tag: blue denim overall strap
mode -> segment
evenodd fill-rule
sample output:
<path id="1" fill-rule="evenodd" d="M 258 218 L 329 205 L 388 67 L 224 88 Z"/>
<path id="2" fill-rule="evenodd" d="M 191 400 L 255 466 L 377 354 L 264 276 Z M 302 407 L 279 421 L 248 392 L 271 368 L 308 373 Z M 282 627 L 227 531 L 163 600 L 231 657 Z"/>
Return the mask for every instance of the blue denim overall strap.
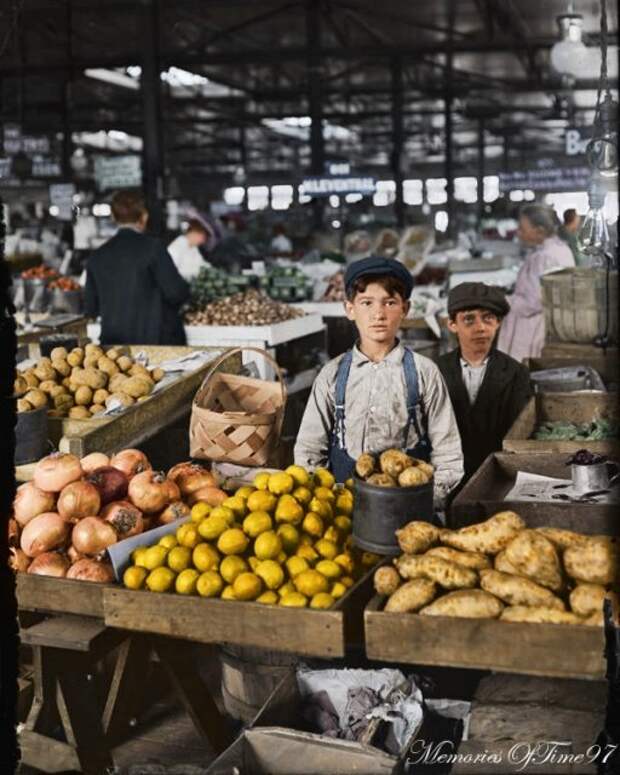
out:
<path id="1" fill-rule="evenodd" d="M 422 434 L 419 424 L 416 411 L 416 406 L 420 403 L 418 374 L 413 355 L 409 349 L 405 348 L 405 353 L 403 361 L 407 394 L 407 409 L 408 417 L 404 433 L 403 448 L 407 448 L 407 442 L 412 422 L 418 437 L 418 441 L 413 449 L 406 449 L 408 455 L 430 462 L 431 446 L 426 429 Z"/>
<path id="2" fill-rule="evenodd" d="M 329 443 L 329 467 L 337 482 L 344 482 L 352 475 L 356 461 L 347 454 L 345 442 L 345 403 L 346 391 L 352 360 L 352 351 L 348 351 L 341 360 L 337 369 L 335 392 L 335 413 L 334 426 Z"/>

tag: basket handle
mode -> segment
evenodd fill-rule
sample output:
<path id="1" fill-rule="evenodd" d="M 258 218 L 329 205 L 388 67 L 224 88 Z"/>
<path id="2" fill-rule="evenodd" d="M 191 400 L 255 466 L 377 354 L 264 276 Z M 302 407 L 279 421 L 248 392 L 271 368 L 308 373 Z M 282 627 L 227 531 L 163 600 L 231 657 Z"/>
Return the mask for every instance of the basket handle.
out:
<path id="1" fill-rule="evenodd" d="M 282 406 L 285 406 L 287 399 L 287 391 L 282 372 L 277 362 L 264 350 L 252 347 L 236 347 L 227 350 L 216 360 L 209 371 L 205 376 L 194 398 L 194 403 L 203 398 L 203 396 L 209 381 L 217 369 L 225 360 L 238 352 L 251 351 L 258 353 L 266 359 L 274 368 L 280 382 L 282 394 Z"/>

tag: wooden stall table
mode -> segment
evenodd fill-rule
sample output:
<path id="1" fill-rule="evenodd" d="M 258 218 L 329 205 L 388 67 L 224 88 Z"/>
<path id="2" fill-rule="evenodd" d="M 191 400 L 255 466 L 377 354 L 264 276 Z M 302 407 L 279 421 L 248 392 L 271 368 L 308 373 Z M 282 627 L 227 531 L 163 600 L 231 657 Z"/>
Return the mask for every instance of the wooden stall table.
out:
<path id="1" fill-rule="evenodd" d="M 18 347 L 28 346 L 28 357 L 39 357 L 38 343 L 42 337 L 54 334 L 63 333 L 76 335 L 80 342 L 87 337 L 87 319 L 84 315 L 64 314 L 30 313 L 32 328 L 17 331 Z M 19 312 L 14 316 L 19 327 L 24 327 L 24 312 Z M 45 322 L 45 325 L 40 325 L 41 321 Z"/>

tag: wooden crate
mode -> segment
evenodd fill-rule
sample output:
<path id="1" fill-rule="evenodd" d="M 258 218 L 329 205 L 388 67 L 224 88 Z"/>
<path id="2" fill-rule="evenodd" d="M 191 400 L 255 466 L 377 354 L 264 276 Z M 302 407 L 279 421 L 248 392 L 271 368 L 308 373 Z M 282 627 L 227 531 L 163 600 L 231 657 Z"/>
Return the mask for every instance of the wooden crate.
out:
<path id="1" fill-rule="evenodd" d="M 589 422 L 599 418 L 619 419 L 617 394 L 593 393 L 541 393 L 531 398 L 513 424 L 503 441 L 503 450 L 517 453 L 538 452 L 571 453 L 583 448 L 606 455 L 620 455 L 620 442 L 616 440 L 592 441 L 537 440 L 531 437 L 543 422 L 560 420 L 577 424 Z"/>
<path id="2" fill-rule="evenodd" d="M 19 609 L 46 613 L 79 614 L 92 617 L 103 618 L 103 593 L 105 587 L 110 588 L 114 585 L 88 582 L 76 580 L 41 576 L 24 573 L 17 573 L 16 578 L 16 595 Z"/>
<path id="3" fill-rule="evenodd" d="M 363 641 L 363 610 L 372 594 L 373 568 L 338 601 L 332 609 L 322 610 L 269 606 L 253 602 L 231 601 L 152 593 L 147 591 L 131 591 L 119 586 L 106 586 L 103 597 L 104 619 L 108 626 L 134 631 L 155 633 L 203 643 L 226 643 L 242 646 L 250 646 L 309 656 L 331 658 L 345 656 L 346 644 Z"/>
<path id="4" fill-rule="evenodd" d="M 194 371 L 184 373 L 179 378 L 144 401 L 134 404 L 121 414 L 116 416 L 83 420 L 67 418 L 49 418 L 50 439 L 60 451 L 72 453 L 80 457 L 94 451 L 109 453 L 125 447 L 135 446 L 142 442 L 189 412 L 194 395 L 210 367 L 209 362 Z M 149 366 L 198 350 L 214 350 L 214 357 L 222 348 L 204 347 L 156 346 L 132 345 L 127 348 L 132 356 L 144 350 L 149 357 Z M 241 357 L 237 354 L 226 360 L 220 370 L 236 373 L 241 369 Z"/>
<path id="5" fill-rule="evenodd" d="M 504 622 L 492 619 L 472 619 L 445 617 L 427 617 L 409 613 L 387 613 L 382 611 L 383 599 L 375 595 L 364 611 L 366 652 L 368 658 L 388 662 L 463 668 L 566 678 L 601 679 L 605 676 L 604 641 L 603 628 L 582 626 Z"/>
<path id="6" fill-rule="evenodd" d="M 448 522 L 450 527 L 457 528 L 476 522 L 504 510 L 515 510 L 525 521 L 529 527 L 554 526 L 589 534 L 618 535 L 618 504 L 598 504 L 557 502 L 511 501 L 503 500 L 513 486 L 518 471 L 560 478 L 570 479 L 570 468 L 566 466 L 566 454 L 515 454 L 502 452 L 490 455 L 467 483 L 451 504 Z"/>
<path id="7" fill-rule="evenodd" d="M 541 358 L 563 358 L 567 357 L 574 358 L 599 358 L 601 356 L 617 363 L 620 350 L 617 346 L 610 347 L 605 350 L 592 344 L 582 344 L 567 342 L 547 341 L 543 346 L 541 353 Z"/>

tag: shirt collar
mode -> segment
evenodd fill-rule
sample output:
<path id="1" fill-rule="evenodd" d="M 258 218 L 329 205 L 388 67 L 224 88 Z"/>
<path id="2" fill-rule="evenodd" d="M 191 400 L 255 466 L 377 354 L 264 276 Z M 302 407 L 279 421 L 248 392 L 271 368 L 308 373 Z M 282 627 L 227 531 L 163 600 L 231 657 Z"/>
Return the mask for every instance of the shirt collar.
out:
<path id="1" fill-rule="evenodd" d="M 401 342 L 397 338 L 397 344 L 381 362 L 386 362 L 392 364 L 401 364 L 404 356 L 405 349 Z M 355 343 L 352 349 L 352 364 L 356 366 L 360 366 L 366 363 L 375 363 L 368 358 L 359 348 L 359 341 Z"/>
<path id="2" fill-rule="evenodd" d="M 462 367 L 466 367 L 474 369 L 479 369 L 484 367 L 489 363 L 490 353 L 479 366 L 473 366 L 466 361 L 461 355 L 459 355 L 460 363 Z"/>

